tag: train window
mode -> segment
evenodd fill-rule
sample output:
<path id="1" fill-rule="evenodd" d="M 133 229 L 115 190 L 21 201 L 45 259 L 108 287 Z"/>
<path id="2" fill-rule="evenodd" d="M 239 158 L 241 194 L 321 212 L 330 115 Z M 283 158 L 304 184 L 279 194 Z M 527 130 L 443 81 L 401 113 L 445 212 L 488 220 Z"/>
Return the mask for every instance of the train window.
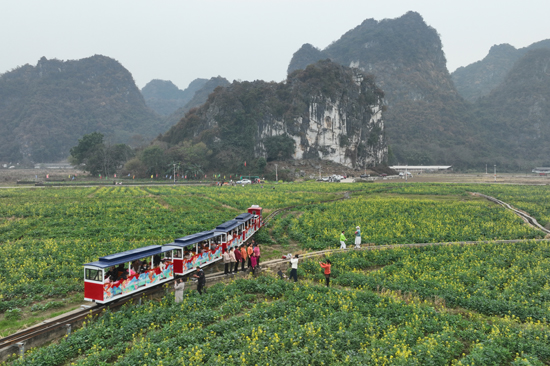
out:
<path id="1" fill-rule="evenodd" d="M 86 268 L 85 275 L 85 279 L 87 280 L 103 282 L 103 278 L 101 274 L 102 272 L 102 270 L 98 270 Z"/>
<path id="2" fill-rule="evenodd" d="M 181 260 L 182 256 L 182 250 L 180 249 L 175 249 L 174 248 L 173 253 L 174 258 L 180 258 Z"/>

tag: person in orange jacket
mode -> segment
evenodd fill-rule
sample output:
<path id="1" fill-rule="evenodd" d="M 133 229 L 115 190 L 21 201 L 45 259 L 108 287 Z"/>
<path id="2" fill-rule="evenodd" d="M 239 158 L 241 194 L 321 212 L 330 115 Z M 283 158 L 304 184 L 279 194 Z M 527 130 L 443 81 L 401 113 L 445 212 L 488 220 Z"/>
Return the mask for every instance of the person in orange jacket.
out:
<path id="1" fill-rule="evenodd" d="M 324 269 L 324 272 L 326 280 L 326 286 L 329 287 L 330 280 L 331 266 L 331 261 L 327 259 L 326 262 L 326 263 L 319 262 L 320 266 Z"/>
<path id="2" fill-rule="evenodd" d="M 250 244 L 249 242 L 247 250 L 248 258 L 248 268 L 251 268 L 252 266 L 251 258 L 253 255 L 253 250 L 251 242 Z"/>
<path id="3" fill-rule="evenodd" d="M 245 269 L 245 263 L 247 260 L 248 256 L 247 249 L 245 245 L 244 245 L 240 248 L 242 259 L 242 269 L 243 273 Z"/>

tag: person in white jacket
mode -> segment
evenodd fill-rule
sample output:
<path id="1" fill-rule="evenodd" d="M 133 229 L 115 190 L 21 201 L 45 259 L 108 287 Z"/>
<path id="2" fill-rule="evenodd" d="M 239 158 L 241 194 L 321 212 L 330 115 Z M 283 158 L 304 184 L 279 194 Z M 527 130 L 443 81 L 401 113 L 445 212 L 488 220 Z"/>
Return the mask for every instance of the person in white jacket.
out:
<path id="1" fill-rule="evenodd" d="M 175 302 L 178 303 L 182 302 L 183 300 L 183 294 L 185 286 L 185 283 L 184 283 L 182 278 L 179 279 L 174 282 L 175 296 Z"/>
<path id="2" fill-rule="evenodd" d="M 230 259 L 230 255 L 228 250 L 226 250 L 222 255 L 224 266 L 225 264 L 224 274 L 227 275 L 229 274 L 229 268 L 231 260 Z"/>
<path id="3" fill-rule="evenodd" d="M 355 236 L 355 247 L 356 249 L 360 249 L 361 247 L 361 234 L 360 227 L 358 226 L 356 227 Z"/>
<path id="4" fill-rule="evenodd" d="M 291 271 L 289 279 L 290 279 L 294 278 L 294 282 L 297 282 L 297 272 L 299 257 L 298 255 L 295 255 L 293 259 L 292 257 L 290 260 L 291 266 Z"/>
<path id="5" fill-rule="evenodd" d="M 237 261 L 235 255 L 235 248 L 231 248 L 231 249 L 229 252 L 230 262 L 229 273 L 232 273 Z"/>

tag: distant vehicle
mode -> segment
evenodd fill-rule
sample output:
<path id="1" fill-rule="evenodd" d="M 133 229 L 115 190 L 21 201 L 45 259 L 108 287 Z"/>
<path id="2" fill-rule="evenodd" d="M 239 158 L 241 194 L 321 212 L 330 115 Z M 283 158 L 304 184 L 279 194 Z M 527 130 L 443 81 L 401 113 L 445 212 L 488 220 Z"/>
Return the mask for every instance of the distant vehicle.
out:
<path id="1" fill-rule="evenodd" d="M 412 177 L 412 173 L 407 171 L 407 176 Z M 401 172 L 400 171 L 399 176 L 404 176 L 405 174 L 405 173 Z"/>
<path id="2" fill-rule="evenodd" d="M 380 173 L 380 177 L 387 177 L 387 174 L 386 173 L 382 173 L 381 175 Z"/>
<path id="3" fill-rule="evenodd" d="M 248 179 L 244 179 L 237 181 L 236 184 L 251 184 L 251 181 Z"/>
<path id="4" fill-rule="evenodd" d="M 366 178 L 370 177 L 370 174 L 362 174 L 361 173 L 360 178 Z"/>

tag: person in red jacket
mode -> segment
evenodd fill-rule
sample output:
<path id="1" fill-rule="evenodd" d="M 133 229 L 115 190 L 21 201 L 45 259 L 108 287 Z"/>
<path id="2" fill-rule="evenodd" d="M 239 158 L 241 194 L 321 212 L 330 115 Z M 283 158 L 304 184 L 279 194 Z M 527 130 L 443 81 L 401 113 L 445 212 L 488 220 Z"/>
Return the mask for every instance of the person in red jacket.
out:
<path id="1" fill-rule="evenodd" d="M 319 262 L 320 266 L 324 269 L 324 272 L 326 280 L 326 286 L 329 287 L 330 280 L 331 266 L 331 261 L 327 259 L 326 262 L 326 263 Z"/>
<path id="2" fill-rule="evenodd" d="M 236 248 L 234 252 L 235 257 L 236 261 L 235 263 L 234 272 L 236 273 L 238 272 L 238 268 L 240 261 L 241 263 L 242 257 L 241 252 L 239 248 Z"/>

